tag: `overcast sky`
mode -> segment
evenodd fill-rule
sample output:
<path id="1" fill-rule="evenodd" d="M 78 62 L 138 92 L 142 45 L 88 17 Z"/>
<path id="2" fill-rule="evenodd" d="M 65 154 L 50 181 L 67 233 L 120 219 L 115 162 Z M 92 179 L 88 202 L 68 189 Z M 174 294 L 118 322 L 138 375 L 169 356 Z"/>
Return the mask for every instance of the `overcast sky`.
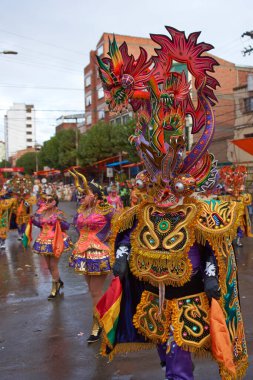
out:
<path id="1" fill-rule="evenodd" d="M 168 25 L 184 31 L 188 34 L 195 31 L 202 31 L 199 42 L 204 41 L 212 44 L 216 48 L 210 53 L 240 65 L 253 65 L 253 54 L 244 58 L 241 52 L 243 48 L 253 44 L 253 40 L 248 37 L 240 38 L 244 32 L 253 30 L 253 0 L 183 0 L 179 1 L 163 0 L 45 0 L 0 0 L 0 50 L 17 50 L 19 55 L 0 55 L 0 140 L 4 139 L 3 117 L 7 110 L 14 102 L 19 103 L 34 104 L 36 110 L 36 131 L 38 144 L 48 139 L 55 134 L 56 118 L 64 114 L 79 113 L 84 112 L 83 69 L 89 62 L 89 51 L 94 49 L 103 32 L 145 37 L 149 37 L 149 33 L 166 33 L 163 25 Z"/>

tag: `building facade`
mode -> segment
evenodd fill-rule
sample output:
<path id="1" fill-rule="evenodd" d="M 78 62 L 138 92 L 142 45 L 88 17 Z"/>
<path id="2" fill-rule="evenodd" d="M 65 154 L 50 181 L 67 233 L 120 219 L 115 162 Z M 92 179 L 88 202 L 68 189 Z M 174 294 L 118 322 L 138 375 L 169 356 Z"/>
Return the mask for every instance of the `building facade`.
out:
<path id="1" fill-rule="evenodd" d="M 132 115 L 131 111 L 125 111 L 120 116 L 112 112 L 109 113 L 106 108 L 104 93 L 101 81 L 98 74 L 96 55 L 102 57 L 106 55 L 109 50 L 109 37 L 112 41 L 113 34 L 109 33 L 104 33 L 98 42 L 95 50 L 90 52 L 90 62 L 84 69 L 84 80 L 85 102 L 85 121 L 86 129 L 89 129 L 93 125 L 102 120 L 120 123 L 126 122 Z M 140 46 L 144 48 L 147 52 L 149 57 L 155 54 L 154 48 L 159 46 L 149 38 L 144 38 L 121 35 L 116 34 L 114 35 L 119 46 L 125 41 L 128 45 L 129 53 L 134 55 L 137 58 L 140 53 Z"/>
<path id="2" fill-rule="evenodd" d="M 0 142 L 0 162 L 4 160 L 5 160 L 6 156 L 5 147 L 5 142 L 1 141 Z"/>
<path id="3" fill-rule="evenodd" d="M 245 71 L 246 75 L 242 79 L 242 84 L 234 88 L 235 100 L 235 116 L 236 114 L 234 132 L 233 139 L 237 140 L 242 139 L 253 138 L 253 69 L 250 73 Z M 250 164 L 253 168 L 253 156 L 242 149 L 238 148 L 237 146 L 230 142 L 228 144 L 228 157 L 231 162 L 239 163 L 243 163 Z"/>
<path id="4" fill-rule="evenodd" d="M 16 154 L 17 151 L 34 148 L 36 143 L 35 126 L 35 114 L 34 105 L 28 105 L 21 103 L 14 103 L 12 107 L 8 110 L 4 118 L 5 135 L 6 151 L 6 158 L 7 160 L 11 157 Z"/>
<path id="5" fill-rule="evenodd" d="M 213 141 L 210 150 L 220 162 L 228 162 L 228 157 L 227 146 L 229 141 L 234 138 L 234 132 L 236 116 L 236 108 L 234 94 L 234 88 L 243 84 L 247 75 L 253 68 L 248 68 L 238 67 L 233 63 L 212 55 L 209 55 L 215 58 L 218 64 L 215 68 L 215 72 L 210 74 L 219 81 L 220 85 L 215 92 L 218 102 L 215 107 L 216 125 L 216 129 Z M 96 60 L 96 55 L 102 57 L 106 55 L 109 49 L 108 36 L 111 40 L 114 34 L 104 33 L 96 45 L 96 50 L 90 52 L 90 62 L 84 69 L 85 114 L 86 116 L 85 124 L 87 130 L 101 120 L 119 123 L 124 123 L 128 118 L 132 116 L 131 111 L 125 111 L 120 116 L 107 111 L 102 84 L 99 77 Z M 154 49 L 160 47 L 148 38 L 143 38 L 120 35 L 114 35 L 119 46 L 125 41 L 128 45 L 129 53 L 134 55 L 137 58 L 140 52 L 139 47 L 143 47 L 147 52 L 149 57 L 156 54 Z M 189 149 L 192 143 L 198 139 L 198 135 L 193 136 L 190 134 L 191 126 L 190 116 L 186 122 L 189 142 L 188 147 Z M 185 70 L 184 65 L 178 64 L 180 70 Z M 193 90 L 192 95 L 193 101 L 197 98 Z M 189 82 L 191 79 L 191 74 L 186 72 Z"/>

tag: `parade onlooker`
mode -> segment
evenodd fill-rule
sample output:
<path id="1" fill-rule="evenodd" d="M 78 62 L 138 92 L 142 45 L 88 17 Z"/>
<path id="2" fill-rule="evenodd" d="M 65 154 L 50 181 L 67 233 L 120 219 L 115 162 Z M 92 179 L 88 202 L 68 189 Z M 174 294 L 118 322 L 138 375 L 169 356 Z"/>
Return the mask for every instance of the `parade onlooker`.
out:
<path id="1" fill-rule="evenodd" d="M 123 209 L 123 205 L 120 197 L 118 194 L 117 186 L 114 184 L 112 184 L 109 189 L 109 194 L 107 197 L 107 199 L 108 203 L 112 205 L 115 209 L 115 210 L 119 211 Z"/>

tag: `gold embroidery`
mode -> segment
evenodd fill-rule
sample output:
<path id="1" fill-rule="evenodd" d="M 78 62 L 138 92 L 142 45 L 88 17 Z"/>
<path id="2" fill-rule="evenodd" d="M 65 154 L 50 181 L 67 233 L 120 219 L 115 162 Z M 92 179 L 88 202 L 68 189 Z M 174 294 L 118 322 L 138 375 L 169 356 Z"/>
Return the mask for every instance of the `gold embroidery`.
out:
<path id="1" fill-rule="evenodd" d="M 139 208 L 137 218 L 139 222 L 135 230 L 132 235 L 131 241 L 132 249 L 130 259 L 130 269 L 134 275 L 143 280 L 148 281 L 156 286 L 162 282 L 166 285 L 181 286 L 191 279 L 192 265 L 188 255 L 188 251 L 195 241 L 194 230 L 194 223 L 197 213 L 197 206 L 193 203 L 191 204 L 177 206 L 173 209 L 160 209 L 154 204 L 144 204 L 144 207 Z"/>
<path id="2" fill-rule="evenodd" d="M 137 307 L 136 312 L 133 318 L 133 323 L 136 329 L 143 335 L 153 342 L 156 343 L 166 342 L 168 335 L 170 321 L 168 308 L 164 307 L 160 316 L 159 313 L 159 296 L 145 290 L 142 294 L 141 300 Z M 169 301 L 165 301 L 165 304 Z"/>
<path id="3" fill-rule="evenodd" d="M 185 350 L 198 353 L 205 352 L 210 346 L 209 311 L 209 304 L 205 293 L 200 293 L 186 297 L 170 300 L 165 300 L 161 315 L 159 315 L 159 297 L 158 295 L 145 290 L 142 294 L 141 300 L 136 309 L 136 312 L 133 318 L 133 323 L 136 329 L 149 340 L 155 343 L 162 343 L 167 341 L 169 334 L 170 325 L 173 329 L 174 341 Z"/>
<path id="4" fill-rule="evenodd" d="M 196 352 L 200 349 L 208 349 L 210 346 L 209 312 L 209 303 L 205 292 L 169 301 L 169 306 L 172 310 L 172 324 L 174 329 L 173 333 L 176 344 L 186 350 L 193 352 Z"/>

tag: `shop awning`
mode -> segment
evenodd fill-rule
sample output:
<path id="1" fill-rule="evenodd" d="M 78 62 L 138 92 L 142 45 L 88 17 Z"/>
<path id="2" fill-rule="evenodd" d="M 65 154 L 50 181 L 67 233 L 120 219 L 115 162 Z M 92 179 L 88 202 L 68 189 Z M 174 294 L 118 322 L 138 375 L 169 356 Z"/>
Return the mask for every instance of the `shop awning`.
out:
<path id="1" fill-rule="evenodd" d="M 111 161 L 112 161 L 119 158 L 121 156 L 119 155 L 115 156 L 112 156 L 96 162 L 91 165 L 92 166 L 104 164 L 106 164 L 106 162 Z"/>
<path id="2" fill-rule="evenodd" d="M 13 172 L 24 172 L 24 168 L 22 167 L 16 167 L 12 168 L 0 168 L 0 172 L 2 173 Z"/>
<path id="3" fill-rule="evenodd" d="M 231 140 L 232 143 L 249 154 L 253 155 L 253 138 L 247 138 L 243 139 Z"/>
<path id="4" fill-rule="evenodd" d="M 119 161 L 108 164 L 106 164 L 106 167 L 111 167 L 118 166 L 122 165 L 127 164 L 130 162 L 127 160 L 122 160 L 124 161 Z"/>
<path id="5" fill-rule="evenodd" d="M 138 162 L 140 163 L 135 163 L 123 165 L 122 167 L 124 168 L 128 168 L 137 167 L 143 165 L 143 162 Z"/>
<path id="6" fill-rule="evenodd" d="M 46 176 L 51 176 L 61 174 L 61 171 L 56 169 L 49 169 L 51 170 L 46 170 L 34 172 L 34 175 L 43 176 L 48 177 Z"/>

